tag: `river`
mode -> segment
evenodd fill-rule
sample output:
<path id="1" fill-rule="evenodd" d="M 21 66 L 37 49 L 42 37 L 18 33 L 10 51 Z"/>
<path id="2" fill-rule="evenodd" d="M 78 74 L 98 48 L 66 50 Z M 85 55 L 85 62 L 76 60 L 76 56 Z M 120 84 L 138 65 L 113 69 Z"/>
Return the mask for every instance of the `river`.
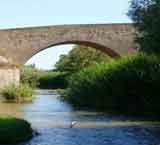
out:
<path id="1" fill-rule="evenodd" d="M 160 145 L 160 123 L 156 121 L 150 121 L 150 119 L 142 118 L 128 117 L 121 115 L 113 115 L 101 112 L 91 111 L 78 110 L 74 110 L 67 102 L 63 102 L 59 100 L 59 95 L 56 91 L 46 90 L 37 90 L 33 102 L 29 103 L 21 104 L 8 103 L 0 102 L 0 114 L 11 115 L 16 117 L 23 118 L 30 122 L 33 128 L 39 132 L 39 135 L 35 136 L 29 141 L 17 145 Z M 76 121 L 76 124 L 71 128 L 70 126 L 72 121 Z"/>

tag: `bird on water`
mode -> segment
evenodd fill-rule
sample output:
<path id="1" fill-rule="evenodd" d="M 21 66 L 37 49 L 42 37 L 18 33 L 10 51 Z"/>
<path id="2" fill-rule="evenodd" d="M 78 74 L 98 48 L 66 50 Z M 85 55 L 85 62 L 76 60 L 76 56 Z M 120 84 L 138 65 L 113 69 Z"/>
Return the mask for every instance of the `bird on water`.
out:
<path id="1" fill-rule="evenodd" d="M 77 121 L 72 121 L 70 125 L 70 128 L 73 128 L 77 123 Z"/>

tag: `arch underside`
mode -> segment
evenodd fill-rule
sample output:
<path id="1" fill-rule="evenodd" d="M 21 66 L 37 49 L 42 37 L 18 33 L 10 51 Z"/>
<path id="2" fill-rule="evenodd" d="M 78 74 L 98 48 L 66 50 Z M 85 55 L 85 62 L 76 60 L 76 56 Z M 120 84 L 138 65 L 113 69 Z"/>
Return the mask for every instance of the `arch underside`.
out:
<path id="1" fill-rule="evenodd" d="M 40 49 L 32 54 L 33 55 L 28 57 L 26 61 L 27 61 L 32 57 L 38 53 L 48 48 L 61 45 L 70 44 L 81 45 L 91 47 L 101 51 L 105 54 L 113 58 L 119 58 L 120 56 L 119 54 L 112 49 L 107 47 L 100 44 L 94 43 L 95 42 L 83 41 L 63 41 L 65 42 L 61 42 L 52 44 Z"/>

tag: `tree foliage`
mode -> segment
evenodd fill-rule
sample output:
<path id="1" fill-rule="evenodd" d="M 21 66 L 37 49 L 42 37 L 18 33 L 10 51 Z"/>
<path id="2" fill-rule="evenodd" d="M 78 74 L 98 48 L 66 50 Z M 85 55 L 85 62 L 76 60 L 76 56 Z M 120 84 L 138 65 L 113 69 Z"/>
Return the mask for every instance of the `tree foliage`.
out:
<path id="1" fill-rule="evenodd" d="M 65 55 L 61 55 L 59 60 L 56 64 L 55 66 L 58 71 L 62 71 L 71 73 L 76 72 L 88 66 L 101 62 L 105 61 L 109 61 L 110 58 L 106 55 L 98 50 L 95 49 L 90 47 L 76 45 L 69 53 L 70 54 Z"/>
<path id="2" fill-rule="evenodd" d="M 81 107 L 83 106 L 88 107 L 110 110 L 117 111 L 121 111 L 124 113 L 149 114 L 160 113 L 160 91 L 159 93 L 160 85 L 160 58 L 155 55 L 150 55 L 140 53 L 131 57 L 123 57 L 118 60 L 114 60 L 110 63 L 101 63 L 84 69 L 74 74 L 70 78 L 68 88 L 63 94 L 62 99 L 66 100 L 76 106 Z"/>
<path id="3" fill-rule="evenodd" d="M 139 33 L 136 36 L 136 41 L 140 46 L 140 50 L 149 53 L 159 53 L 160 51 L 160 28 L 159 30 L 160 24 L 160 0 L 131 0 L 130 9 L 128 13 L 129 17 L 130 16 L 134 23 Z"/>

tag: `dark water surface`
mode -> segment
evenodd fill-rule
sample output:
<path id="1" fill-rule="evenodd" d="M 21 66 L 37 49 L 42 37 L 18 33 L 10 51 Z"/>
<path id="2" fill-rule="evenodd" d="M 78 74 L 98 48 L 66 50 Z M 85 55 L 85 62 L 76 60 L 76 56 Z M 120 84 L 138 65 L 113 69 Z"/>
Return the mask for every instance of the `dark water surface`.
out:
<path id="1" fill-rule="evenodd" d="M 160 123 L 157 121 L 149 121 L 149 119 L 139 118 L 127 117 L 120 115 L 112 115 L 104 113 L 99 112 L 87 111 L 76 111 L 68 104 L 59 100 L 58 95 L 55 91 L 43 90 L 38 90 L 32 103 L 22 104 L 0 103 L 0 114 L 6 114 L 11 115 L 25 119 L 31 123 L 33 128 L 37 130 L 40 134 L 29 141 L 28 142 L 19 144 L 20 145 L 160 145 Z M 71 122 L 77 122 L 73 128 L 70 128 Z"/>

